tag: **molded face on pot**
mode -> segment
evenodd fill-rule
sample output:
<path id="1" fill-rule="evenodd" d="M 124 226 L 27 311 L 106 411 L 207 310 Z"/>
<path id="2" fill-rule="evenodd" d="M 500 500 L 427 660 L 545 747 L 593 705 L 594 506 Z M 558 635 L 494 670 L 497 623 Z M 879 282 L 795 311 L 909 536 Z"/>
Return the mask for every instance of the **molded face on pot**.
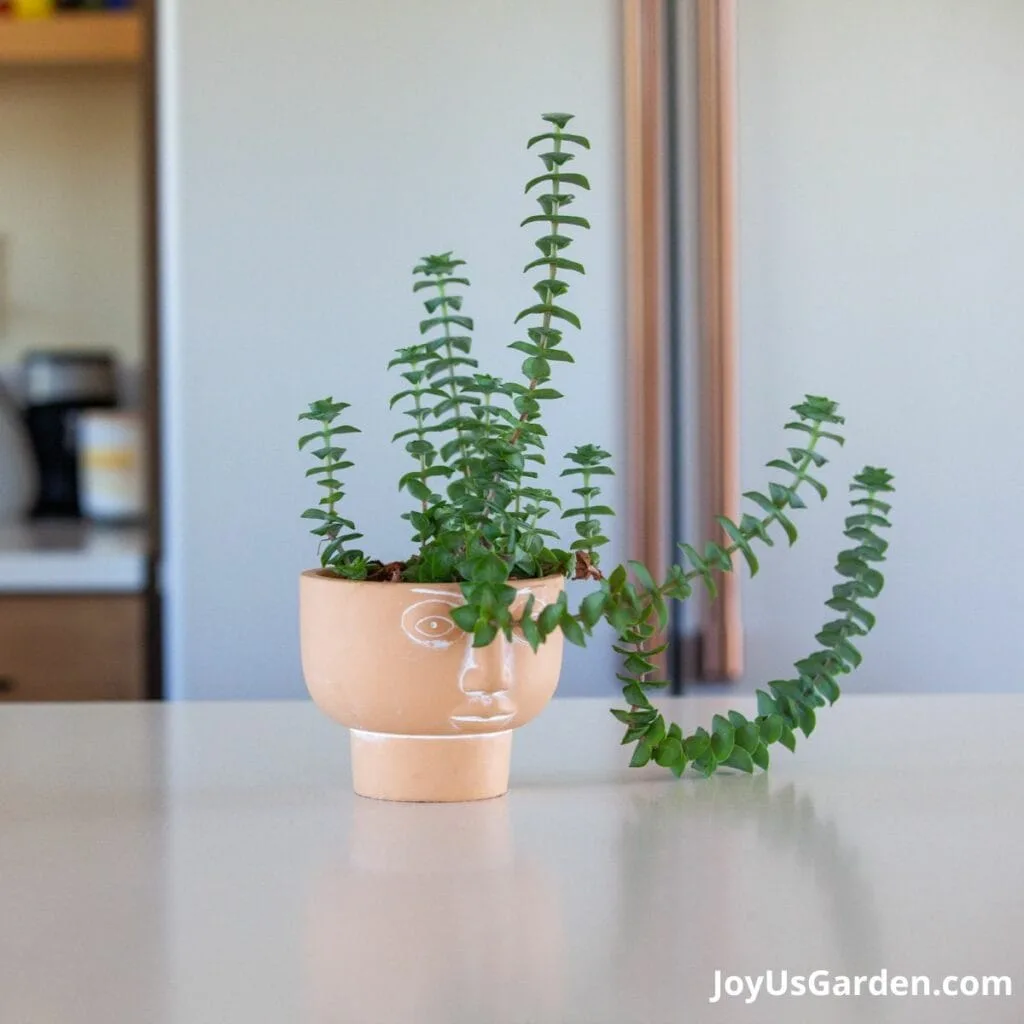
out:
<path id="1" fill-rule="evenodd" d="M 464 603 L 457 584 L 409 584 L 352 582 L 311 570 L 300 577 L 302 667 L 311 697 L 326 714 L 353 729 L 401 735 L 442 736 L 501 732 L 525 724 L 541 711 L 556 690 L 562 660 L 563 636 L 556 631 L 535 655 L 518 628 L 510 642 L 500 635 L 486 648 L 472 648 L 472 637 L 460 630 L 451 617 L 452 609 Z M 534 595 L 534 616 L 558 597 L 565 582 L 560 576 L 512 583 L 520 593 L 511 607 L 513 615 L 520 614 L 530 595 Z"/>

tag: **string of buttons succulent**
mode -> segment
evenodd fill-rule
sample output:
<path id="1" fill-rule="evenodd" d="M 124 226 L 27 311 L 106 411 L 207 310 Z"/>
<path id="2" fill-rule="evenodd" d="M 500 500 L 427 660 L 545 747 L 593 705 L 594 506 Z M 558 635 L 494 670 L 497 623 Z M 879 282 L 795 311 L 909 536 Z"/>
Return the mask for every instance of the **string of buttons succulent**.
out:
<path id="1" fill-rule="evenodd" d="M 884 469 L 867 466 L 851 480 L 851 507 L 835 569 L 838 579 L 826 604 L 832 616 L 817 634 L 814 650 L 795 664 L 791 678 L 769 682 L 758 693 L 755 719 L 733 711 L 688 735 L 664 718 L 650 697 L 668 683 L 656 675 L 656 662 L 669 621 L 668 602 L 688 600 L 699 586 L 714 600 L 719 574 L 734 571 L 741 558 L 753 576 L 759 570 L 756 548 L 784 537 L 791 546 L 798 538 L 792 515 L 812 492 L 823 501 L 828 493 L 818 475 L 828 461 L 823 447 L 844 442 L 837 403 L 810 394 L 792 408 L 788 454 L 767 464 L 778 478 L 744 496 L 749 508 L 737 521 L 720 515 L 721 536 L 698 548 L 682 544 L 680 561 L 661 572 L 632 560 L 604 573 L 600 550 L 608 543 L 604 523 L 614 512 L 602 499 L 601 479 L 612 474 L 609 452 L 589 443 L 565 453 L 561 475 L 573 484 L 570 508 L 538 480 L 547 452 L 543 407 L 563 397 L 551 380 L 576 360 L 567 346 L 567 332 L 581 330 L 580 318 L 566 304 L 573 276 L 585 274 L 584 265 L 568 256 L 576 233 L 590 228 L 586 218 L 573 212 L 579 194 L 590 190 L 586 176 L 570 169 L 579 153 L 591 147 L 586 138 L 569 130 L 571 114 L 544 114 L 544 130 L 529 140 L 528 149 L 537 147 L 543 171 L 525 184 L 539 206 L 521 225 L 538 231 L 535 257 L 525 264 L 536 298 L 515 318 L 522 335 L 509 346 L 524 356 L 519 380 L 506 380 L 481 372 L 473 351 L 473 320 L 466 313 L 465 263 L 450 252 L 425 256 L 415 268 L 413 289 L 425 306 L 417 343 L 398 349 L 390 363 L 403 384 L 390 402 L 409 420 L 392 440 L 403 443 L 411 464 L 398 486 L 410 499 L 411 556 L 397 563 L 373 559 L 358 547 L 363 536 L 344 514 L 343 472 L 352 465 L 342 444 L 357 428 L 343 420 L 349 404 L 328 398 L 315 402 L 298 418 L 312 427 L 298 442 L 315 460 L 307 473 L 323 491 L 316 505 L 303 513 L 319 541 L 322 568 L 348 580 L 460 584 L 464 603 L 453 610 L 454 622 L 481 648 L 519 628 L 534 651 L 558 629 L 569 643 L 585 647 L 602 619 L 615 628 L 624 706 L 611 710 L 624 727 L 623 745 L 632 745 L 632 767 L 653 761 L 680 776 L 690 766 L 707 777 L 723 766 L 749 773 L 769 766 L 769 747 L 778 743 L 794 751 L 797 731 L 810 736 L 818 709 L 839 699 L 839 679 L 862 661 L 856 642 L 872 630 L 876 618 L 864 605 L 881 593 L 892 476 Z M 557 601 L 535 611 L 533 595 L 518 616 L 510 610 L 517 593 L 509 581 L 556 575 L 597 582 L 575 608 L 563 592 Z M 568 523 L 573 540 L 566 544 L 556 526 Z"/>

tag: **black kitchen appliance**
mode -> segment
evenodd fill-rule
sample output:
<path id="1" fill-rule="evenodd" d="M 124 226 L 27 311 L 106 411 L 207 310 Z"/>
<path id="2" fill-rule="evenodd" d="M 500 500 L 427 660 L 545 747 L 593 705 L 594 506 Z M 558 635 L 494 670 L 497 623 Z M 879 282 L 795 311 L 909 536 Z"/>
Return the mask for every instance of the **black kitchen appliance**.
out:
<path id="1" fill-rule="evenodd" d="M 35 518 L 80 516 L 78 471 L 77 418 L 82 409 L 115 407 L 117 399 L 116 361 L 110 353 L 95 351 L 36 351 L 26 355 L 24 360 L 25 420 L 38 464 L 40 480 L 39 496 L 31 514 Z"/>

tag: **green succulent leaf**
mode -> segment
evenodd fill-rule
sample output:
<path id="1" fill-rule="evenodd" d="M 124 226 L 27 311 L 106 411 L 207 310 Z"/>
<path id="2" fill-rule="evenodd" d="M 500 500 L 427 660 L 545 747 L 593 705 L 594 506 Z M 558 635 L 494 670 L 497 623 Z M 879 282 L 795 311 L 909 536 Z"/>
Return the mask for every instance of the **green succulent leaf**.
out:
<path id="1" fill-rule="evenodd" d="M 699 728 L 694 735 L 684 741 L 684 749 L 687 756 L 691 761 L 695 761 L 704 756 L 710 748 L 710 736 L 703 728 Z"/>
<path id="2" fill-rule="evenodd" d="M 645 736 L 637 745 L 630 763 L 630 767 L 636 768 L 645 766 L 651 759 L 653 752 L 653 745 Z"/>
<path id="3" fill-rule="evenodd" d="M 796 740 L 792 729 L 788 726 L 784 726 L 782 733 L 780 737 L 780 742 L 788 749 L 792 752 L 795 752 L 796 746 Z"/>
<path id="4" fill-rule="evenodd" d="M 750 753 L 746 750 L 739 746 L 734 746 L 726 759 L 720 759 L 720 763 L 724 766 L 733 768 L 749 774 L 754 772 L 754 762 Z"/>
<path id="5" fill-rule="evenodd" d="M 586 647 L 586 634 L 578 621 L 567 611 L 566 611 L 560 620 L 560 624 L 563 632 L 567 640 L 576 646 L 582 647 Z"/>
<path id="6" fill-rule="evenodd" d="M 670 767 L 685 759 L 681 741 L 674 737 L 667 737 L 658 744 L 655 757 L 657 764 L 663 767 Z"/>
<path id="7" fill-rule="evenodd" d="M 768 746 L 779 741 L 785 728 L 785 723 L 781 715 L 773 713 L 765 717 L 762 721 L 760 727 L 760 741 Z"/>
<path id="8" fill-rule="evenodd" d="M 719 761 L 723 761 L 729 757 L 735 745 L 735 728 L 729 720 L 720 715 L 715 715 L 712 721 L 711 750 Z"/>

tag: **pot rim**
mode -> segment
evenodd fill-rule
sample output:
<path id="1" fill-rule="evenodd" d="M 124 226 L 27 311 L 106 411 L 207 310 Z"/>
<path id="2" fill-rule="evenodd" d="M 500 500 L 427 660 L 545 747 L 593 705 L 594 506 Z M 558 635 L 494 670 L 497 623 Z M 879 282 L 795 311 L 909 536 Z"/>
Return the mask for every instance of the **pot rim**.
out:
<path id="1" fill-rule="evenodd" d="M 334 584 L 342 584 L 350 586 L 360 586 L 383 587 L 394 589 L 403 588 L 419 588 L 426 587 L 459 589 L 462 582 L 395 582 L 375 580 L 350 580 L 335 575 L 322 568 L 302 570 L 299 578 L 317 579 Z M 544 577 L 513 579 L 508 581 L 509 585 L 545 584 L 568 580 L 568 577 L 561 574 L 554 574 Z"/>

